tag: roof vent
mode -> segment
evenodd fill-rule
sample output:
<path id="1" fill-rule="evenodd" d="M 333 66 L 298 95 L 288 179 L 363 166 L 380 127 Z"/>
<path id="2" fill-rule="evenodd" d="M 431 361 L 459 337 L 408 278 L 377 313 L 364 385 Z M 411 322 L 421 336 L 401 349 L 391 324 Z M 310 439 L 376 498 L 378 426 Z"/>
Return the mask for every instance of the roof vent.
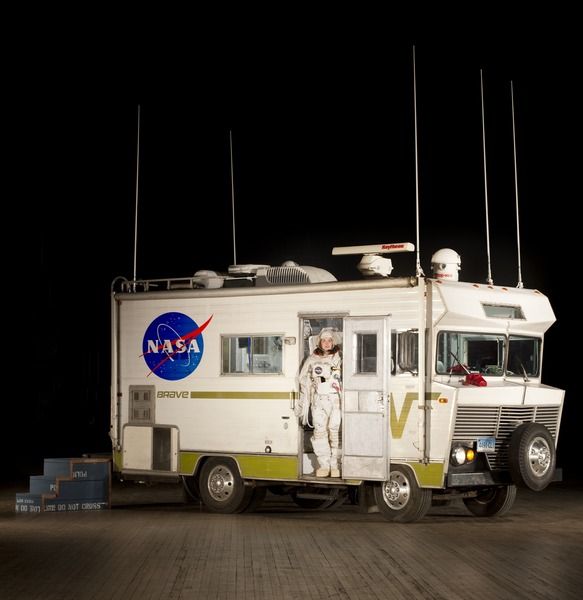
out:
<path id="1" fill-rule="evenodd" d="M 338 281 L 332 274 L 325 270 L 320 268 L 309 266 L 300 266 L 292 261 L 285 261 L 282 266 L 276 267 L 268 267 L 257 272 L 256 286 L 289 285 L 297 285 Z"/>
<path id="2" fill-rule="evenodd" d="M 298 266 L 283 266 L 281 267 L 271 267 L 266 270 L 265 276 L 268 284 L 273 285 L 289 285 L 309 283 L 309 277 L 305 270 Z"/>
<path id="3" fill-rule="evenodd" d="M 246 277 L 257 274 L 258 270 L 267 269 L 269 268 L 269 265 L 257 264 L 237 264 L 235 265 L 230 265 L 228 268 L 228 274 L 231 276 L 237 276 Z"/>
<path id="4" fill-rule="evenodd" d="M 193 279 L 192 277 L 193 284 L 197 287 L 205 288 L 210 289 L 215 289 L 223 287 L 224 277 L 219 275 L 215 271 L 209 270 L 200 270 L 195 272 Z"/>

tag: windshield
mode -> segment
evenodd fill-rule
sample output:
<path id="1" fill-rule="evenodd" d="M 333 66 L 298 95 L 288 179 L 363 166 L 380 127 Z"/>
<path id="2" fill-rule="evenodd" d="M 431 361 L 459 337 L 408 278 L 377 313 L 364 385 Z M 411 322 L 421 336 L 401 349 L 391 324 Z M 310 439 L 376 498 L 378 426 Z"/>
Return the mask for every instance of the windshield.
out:
<path id="1" fill-rule="evenodd" d="M 507 339 L 505 335 L 462 332 L 440 332 L 437 339 L 436 374 L 466 374 L 470 372 L 477 372 L 483 375 L 498 376 L 504 375 L 526 377 L 539 375 L 541 342 L 539 338 L 512 335 Z M 509 355 L 506 363 L 506 354 Z"/>
<path id="2" fill-rule="evenodd" d="M 524 377 L 531 376 L 538 377 L 540 372 L 540 361 L 541 339 L 521 336 L 515 336 L 511 335 L 509 338 L 508 363 L 507 368 L 507 375 L 521 376 Z"/>
<path id="3" fill-rule="evenodd" d="M 438 335 L 437 346 L 437 356 L 436 373 L 441 374 L 464 374 L 468 372 L 478 372 L 489 375 L 504 375 L 504 351 L 506 339 L 504 335 L 458 332 L 442 332 Z"/>

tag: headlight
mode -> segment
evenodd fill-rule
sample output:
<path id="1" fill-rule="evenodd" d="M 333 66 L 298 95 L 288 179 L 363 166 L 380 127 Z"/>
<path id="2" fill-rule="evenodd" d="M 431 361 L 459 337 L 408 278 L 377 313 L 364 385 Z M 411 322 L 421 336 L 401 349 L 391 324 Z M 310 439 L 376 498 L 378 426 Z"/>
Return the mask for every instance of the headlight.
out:
<path id="1" fill-rule="evenodd" d="M 473 449 L 462 444 L 457 444 L 452 447 L 450 458 L 451 463 L 455 466 L 460 466 L 469 462 L 472 462 L 475 458 L 475 452 Z"/>
<path id="2" fill-rule="evenodd" d="M 463 465 L 466 461 L 466 450 L 463 446 L 459 445 L 452 448 L 451 456 L 451 460 L 454 465 Z"/>

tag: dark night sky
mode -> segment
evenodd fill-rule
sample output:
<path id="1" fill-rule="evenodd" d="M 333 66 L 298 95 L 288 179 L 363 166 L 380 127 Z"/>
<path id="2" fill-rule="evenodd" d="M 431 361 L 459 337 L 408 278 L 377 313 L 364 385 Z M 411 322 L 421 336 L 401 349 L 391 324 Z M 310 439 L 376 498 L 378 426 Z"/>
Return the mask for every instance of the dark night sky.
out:
<path id="1" fill-rule="evenodd" d="M 37 369 L 27 374 L 38 383 L 34 398 L 16 412 L 29 423 L 21 452 L 27 469 L 43 456 L 108 450 L 109 372 L 109 284 L 116 275 L 132 276 L 137 104 L 142 106 L 138 277 L 188 276 L 200 269 L 224 270 L 233 261 L 228 131 L 233 130 L 238 262 L 280 263 L 287 259 L 328 269 L 340 279 L 357 278 L 356 257 L 331 257 L 332 246 L 415 240 L 415 184 L 411 41 L 385 43 L 382 38 L 360 45 L 348 37 L 340 44 L 320 43 L 309 52 L 256 47 L 252 52 L 236 54 L 209 75 L 208 56 L 142 65 L 137 75 L 129 62 L 119 65 L 97 97 L 104 74 L 94 81 L 96 93 L 87 93 L 92 77 L 85 71 L 81 92 L 69 81 L 66 94 L 54 94 L 48 75 L 34 99 L 18 104 L 7 123 L 12 147 L 9 169 L 19 184 L 13 203 L 25 227 L 11 233 L 17 240 L 26 229 L 35 255 L 19 268 L 24 275 L 34 269 L 33 310 L 50 341 Z M 576 64 L 564 39 L 559 45 L 533 35 L 531 40 L 507 38 L 433 44 L 416 39 L 422 267 L 428 275 L 430 255 L 440 247 L 453 247 L 462 255 L 462 280 L 485 281 L 486 267 L 479 69 L 484 69 L 487 157 L 493 276 L 496 284 L 516 285 L 516 256 L 510 79 L 514 79 L 524 286 L 539 289 L 549 296 L 559 320 L 547 334 L 543 381 L 568 390 L 559 458 L 574 477 L 575 423 L 583 416 L 573 387 L 575 359 L 567 360 L 566 332 L 574 323 L 566 291 L 571 279 L 573 219 L 567 212 L 577 196 L 575 158 L 570 149 L 580 103 L 571 71 Z M 395 256 L 395 276 L 413 273 L 415 258 Z"/>

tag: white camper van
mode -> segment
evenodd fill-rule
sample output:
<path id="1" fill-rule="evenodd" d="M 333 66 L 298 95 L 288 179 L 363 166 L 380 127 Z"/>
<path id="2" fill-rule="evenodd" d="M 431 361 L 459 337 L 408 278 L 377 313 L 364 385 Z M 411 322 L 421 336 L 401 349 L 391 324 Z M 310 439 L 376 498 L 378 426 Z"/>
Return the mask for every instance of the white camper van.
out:
<path id="1" fill-rule="evenodd" d="M 458 281 L 459 260 L 448 260 L 453 251 L 444 249 L 434 255 L 433 276 L 393 277 L 387 253 L 413 250 L 412 243 L 334 249 L 336 254 L 363 252 L 361 270 L 367 276 L 358 281 L 337 281 L 328 271 L 289 262 L 281 266 L 237 265 L 224 274 L 201 270 L 188 279 L 118 281 L 112 294 L 112 371 L 111 434 L 115 469 L 124 479 L 182 481 L 213 512 L 235 513 L 256 508 L 267 492 L 288 493 L 301 507 L 323 508 L 348 497 L 392 520 L 403 522 L 421 519 L 434 501 L 460 496 L 475 516 L 501 516 L 512 506 L 518 485 L 541 491 L 554 479 L 556 451 L 564 392 L 541 383 L 544 333 L 556 319 L 547 297 L 538 291 Z M 317 477 L 310 421 L 303 425 L 293 412 L 299 395 L 298 373 L 321 329 L 334 327 L 342 336 L 342 408 L 340 477 Z"/>

